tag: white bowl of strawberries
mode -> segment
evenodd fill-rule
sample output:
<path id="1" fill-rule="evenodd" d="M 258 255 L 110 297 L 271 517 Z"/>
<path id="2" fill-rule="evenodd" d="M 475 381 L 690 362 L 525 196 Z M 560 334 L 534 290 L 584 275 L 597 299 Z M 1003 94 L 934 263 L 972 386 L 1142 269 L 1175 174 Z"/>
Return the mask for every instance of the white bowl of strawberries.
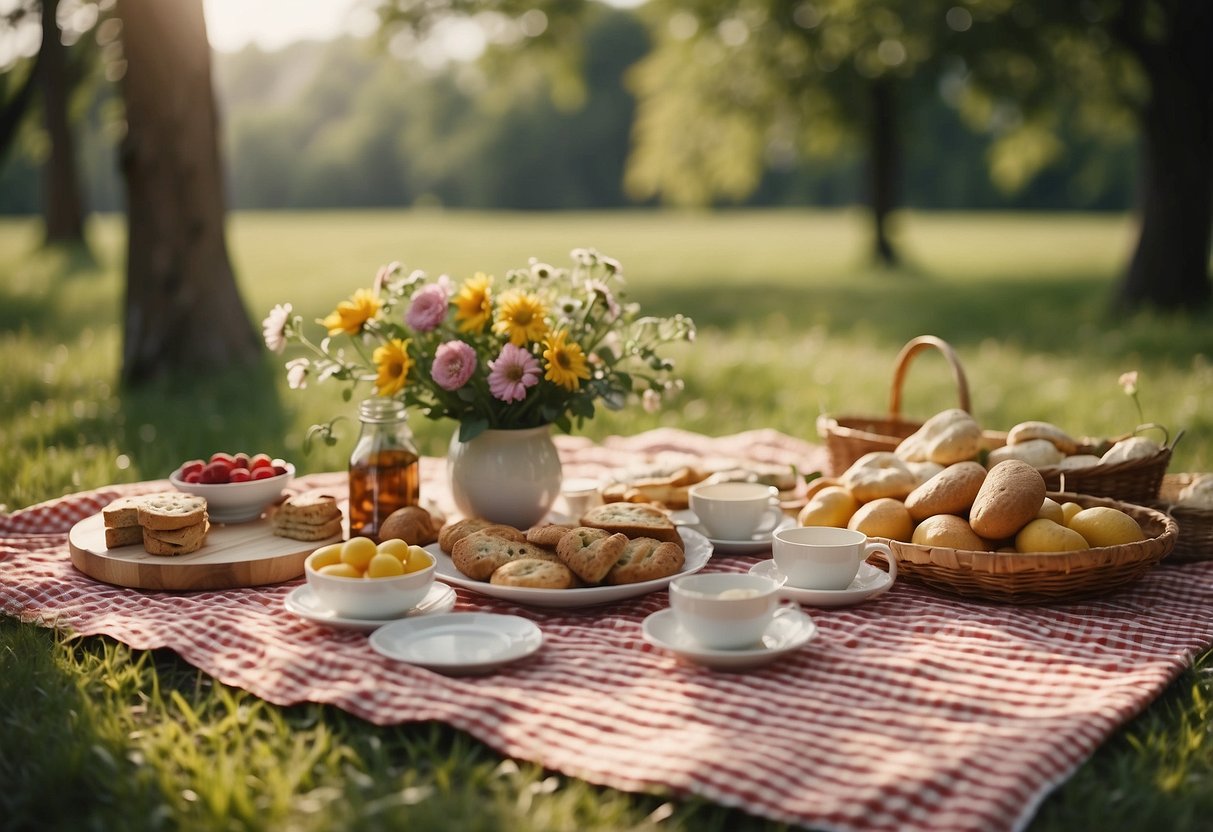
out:
<path id="1" fill-rule="evenodd" d="M 173 486 L 180 491 L 205 498 L 210 521 L 218 523 L 238 523 L 258 519 L 268 507 L 278 501 L 296 471 L 293 465 L 280 459 L 275 459 L 263 453 L 256 454 L 216 452 L 207 459 L 195 459 L 186 462 L 170 474 L 169 479 Z"/>

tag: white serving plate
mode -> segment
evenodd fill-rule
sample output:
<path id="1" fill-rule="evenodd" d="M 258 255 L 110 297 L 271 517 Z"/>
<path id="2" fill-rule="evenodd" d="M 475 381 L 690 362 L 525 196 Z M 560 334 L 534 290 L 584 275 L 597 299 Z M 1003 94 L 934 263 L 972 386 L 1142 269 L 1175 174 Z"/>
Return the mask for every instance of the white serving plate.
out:
<path id="1" fill-rule="evenodd" d="M 545 589 L 494 585 L 484 581 L 474 580 L 459 572 L 448 555 L 435 543 L 424 548 L 434 556 L 436 563 L 436 578 L 450 584 L 466 588 L 487 596 L 533 606 L 567 608 L 599 605 L 640 596 L 664 588 L 676 577 L 697 572 L 707 564 L 712 555 L 713 547 L 701 533 L 682 527 L 679 532 L 684 544 L 685 561 L 683 571 L 664 578 L 631 584 L 563 589 Z"/>
<path id="2" fill-rule="evenodd" d="M 451 675 L 464 675 L 486 673 L 535 653 L 541 647 L 543 639 L 542 631 L 535 623 L 518 616 L 483 613 L 447 613 L 395 621 L 375 630 L 369 638 L 370 645 L 377 652 L 386 657 Z"/>

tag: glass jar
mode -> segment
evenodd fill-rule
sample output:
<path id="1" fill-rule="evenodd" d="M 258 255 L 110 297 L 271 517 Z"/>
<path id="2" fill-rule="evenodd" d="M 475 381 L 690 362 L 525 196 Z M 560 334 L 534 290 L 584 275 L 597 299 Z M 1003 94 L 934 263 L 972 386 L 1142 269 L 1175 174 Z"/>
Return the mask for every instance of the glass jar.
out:
<path id="1" fill-rule="evenodd" d="M 365 536 L 378 540 L 378 532 L 384 520 L 395 511 L 406 506 L 417 505 L 419 500 L 419 456 L 407 418 L 404 404 L 394 399 L 372 398 L 362 402 L 359 409 L 361 432 L 349 459 L 349 516 L 350 536 Z"/>

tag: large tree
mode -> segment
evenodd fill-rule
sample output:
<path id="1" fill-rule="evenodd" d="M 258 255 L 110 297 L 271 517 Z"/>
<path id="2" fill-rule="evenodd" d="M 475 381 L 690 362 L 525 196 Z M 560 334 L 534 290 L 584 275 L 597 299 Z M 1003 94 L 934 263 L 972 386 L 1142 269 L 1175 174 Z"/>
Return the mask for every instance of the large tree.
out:
<path id="1" fill-rule="evenodd" d="M 125 71 L 121 80 L 128 128 L 120 150 L 128 197 L 128 249 L 123 380 L 131 385 L 186 369 L 218 370 L 257 356 L 260 344 L 239 295 L 226 244 L 224 189 L 218 142 L 218 116 L 212 87 L 211 60 L 201 0 L 116 0 L 121 21 Z"/>
<path id="2" fill-rule="evenodd" d="M 969 110 L 981 120 L 997 121 L 995 151 L 997 158 L 1018 157 L 1021 168 L 1048 161 L 1060 111 L 1074 112 L 1076 124 L 1095 136 L 1115 131 L 1127 119 L 1135 122 L 1141 161 L 1139 192 L 1140 232 L 1136 248 L 1116 292 L 1121 309 L 1152 306 L 1169 310 L 1208 305 L 1213 295 L 1208 263 L 1213 235 L 1213 4 L 1207 0 L 1086 0 L 1081 3 L 1024 0 L 1012 5 L 996 0 L 970 0 L 946 48 L 964 61 Z"/>
<path id="3" fill-rule="evenodd" d="M 48 149 L 42 164 L 42 201 L 46 243 L 54 245 L 62 244 L 84 246 L 84 205 L 69 110 L 72 93 L 78 84 L 87 55 L 72 59 L 58 20 L 59 0 L 28 1 L 12 7 L 2 24 L 16 28 L 29 25 L 36 19 L 41 29 L 39 52 L 31 59 L 26 78 L 0 106 L 0 161 L 14 143 L 20 126 L 30 113 L 40 112 L 33 104 L 40 101 Z M 72 32 L 73 39 L 78 39 L 82 32 Z M 76 52 L 85 53 L 86 49 L 78 48 Z"/>

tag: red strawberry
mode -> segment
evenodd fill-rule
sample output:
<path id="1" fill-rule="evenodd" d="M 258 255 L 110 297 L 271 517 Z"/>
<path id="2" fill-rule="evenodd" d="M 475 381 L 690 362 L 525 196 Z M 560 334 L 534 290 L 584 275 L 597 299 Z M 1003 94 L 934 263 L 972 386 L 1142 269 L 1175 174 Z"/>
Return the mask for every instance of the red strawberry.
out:
<path id="1" fill-rule="evenodd" d="M 252 470 L 251 475 L 252 479 L 257 480 L 270 478 L 276 475 L 272 467 L 266 467 L 262 466 Z"/>
<path id="2" fill-rule="evenodd" d="M 250 458 L 249 466 L 250 470 L 253 470 L 264 467 L 272 467 L 273 462 L 270 456 L 264 453 L 257 453 Z"/>
<path id="3" fill-rule="evenodd" d="M 234 466 L 235 459 L 232 454 L 220 451 L 212 454 L 210 458 L 210 462 L 215 463 L 213 462 L 221 461 L 226 463 L 229 469 Z"/>
<path id="4" fill-rule="evenodd" d="M 252 474 L 247 468 L 237 467 L 232 469 L 229 480 L 231 483 L 246 482 L 250 481 L 252 478 Z"/>
<path id="5" fill-rule="evenodd" d="M 233 469 L 250 469 L 250 458 L 248 454 L 240 451 L 233 456 Z"/>
<path id="6" fill-rule="evenodd" d="M 188 481 L 188 475 L 200 473 L 206 464 L 205 460 L 195 459 L 186 462 L 181 467 L 180 472 L 180 476 Z"/>
<path id="7" fill-rule="evenodd" d="M 207 464 L 202 471 L 200 482 L 204 483 L 217 484 L 226 483 L 230 481 L 231 468 L 230 464 L 221 460 L 216 460 Z"/>

